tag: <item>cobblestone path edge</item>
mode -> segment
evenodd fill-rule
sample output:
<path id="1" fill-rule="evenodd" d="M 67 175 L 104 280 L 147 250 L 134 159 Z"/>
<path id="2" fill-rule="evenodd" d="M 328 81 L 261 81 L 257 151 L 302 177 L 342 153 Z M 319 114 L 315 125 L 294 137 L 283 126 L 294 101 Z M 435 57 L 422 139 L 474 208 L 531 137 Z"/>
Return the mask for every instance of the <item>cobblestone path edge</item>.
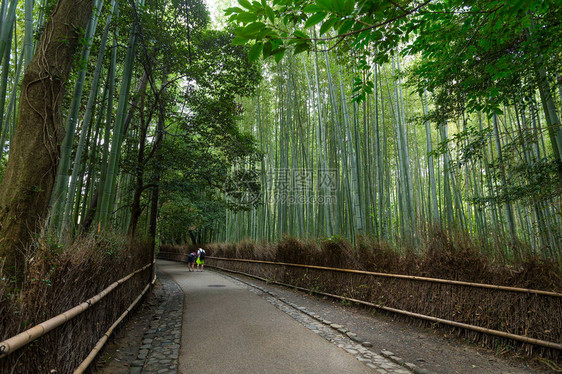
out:
<path id="1" fill-rule="evenodd" d="M 139 352 L 136 360 L 132 362 L 129 371 L 130 374 L 151 374 L 155 373 L 160 374 L 176 374 L 178 370 L 178 361 L 182 327 L 183 303 L 184 296 L 180 287 L 163 272 L 157 271 L 157 275 L 162 287 L 165 296 L 165 301 L 158 306 L 149 325 L 149 329 L 144 334 Z"/>

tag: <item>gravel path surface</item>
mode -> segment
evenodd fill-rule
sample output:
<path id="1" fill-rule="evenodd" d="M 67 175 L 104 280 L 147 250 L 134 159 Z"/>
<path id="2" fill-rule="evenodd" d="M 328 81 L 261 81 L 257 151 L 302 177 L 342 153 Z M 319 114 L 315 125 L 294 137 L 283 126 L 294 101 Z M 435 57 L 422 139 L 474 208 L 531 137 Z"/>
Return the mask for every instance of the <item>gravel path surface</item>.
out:
<path id="1" fill-rule="evenodd" d="M 457 338 L 444 335 L 443 331 L 415 327 L 368 309 L 343 304 L 338 301 L 312 296 L 302 292 L 269 284 L 250 278 L 221 273 L 225 277 L 263 298 L 315 333 L 346 351 L 378 373 L 475 373 L 540 373 L 541 371 L 527 367 L 523 361 L 505 360 L 489 352 L 462 342 Z M 180 334 L 182 328 L 181 317 L 183 295 L 176 284 L 164 273 L 158 272 L 159 284 L 140 310 L 117 335 L 115 340 L 105 350 L 98 373 L 104 374 L 147 373 L 176 373 Z"/>

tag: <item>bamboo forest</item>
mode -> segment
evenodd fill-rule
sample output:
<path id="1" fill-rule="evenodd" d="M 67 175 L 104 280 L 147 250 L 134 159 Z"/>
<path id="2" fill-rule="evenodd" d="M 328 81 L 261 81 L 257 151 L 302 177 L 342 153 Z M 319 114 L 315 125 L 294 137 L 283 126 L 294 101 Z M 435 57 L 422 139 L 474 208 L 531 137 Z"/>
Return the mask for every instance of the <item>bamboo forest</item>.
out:
<path id="1" fill-rule="evenodd" d="M 342 237 L 352 241 L 363 234 L 415 249 L 438 226 L 450 232 L 460 232 L 490 243 L 490 256 L 514 258 L 531 253 L 554 259 L 560 257 L 561 231 L 560 106 L 562 91 L 559 60 L 555 51 L 561 46 L 556 18 L 561 8 L 555 2 L 451 1 L 425 2 L 409 1 L 400 6 L 391 2 L 320 1 L 300 4 L 280 0 L 272 5 L 240 1 L 240 5 L 226 11 L 237 26 L 235 43 L 253 44 L 249 57 L 272 56 L 263 66 L 264 76 L 254 96 L 248 100 L 241 127 L 255 137 L 260 155 L 233 167 L 232 175 L 253 176 L 232 199 L 253 202 L 260 194 L 261 202 L 245 209 L 227 211 L 225 222 L 217 222 L 214 231 L 222 241 L 257 240 L 276 241 L 284 235 L 300 237 Z"/>
<path id="2" fill-rule="evenodd" d="M 488 256 L 510 262 L 532 255 L 560 262 L 562 164 L 560 26 L 561 7 L 557 1 L 444 0 L 387 2 L 334 0 L 212 3 L 212 20 L 205 3 L 195 0 L 84 1 L 73 7 L 70 1 L 2 0 L 0 109 L 2 174 L 0 232 L 7 269 L 29 254 L 38 237 L 62 246 L 89 232 L 111 231 L 123 236 L 152 238 L 153 244 L 236 242 L 244 240 L 274 242 L 285 237 L 346 240 L 354 245 L 364 237 L 391 243 L 399 253 L 423 251 L 423 242 L 437 230 L 473 239 Z M 72 17 L 74 30 L 62 27 L 65 17 Z"/>
<path id="3" fill-rule="evenodd" d="M 74 372 L 82 360 L 116 319 L 122 320 L 163 275 L 159 270 L 197 259 L 197 269 L 202 273 L 206 252 L 208 269 L 199 279 L 224 270 L 335 299 L 345 307 L 361 304 L 424 319 L 427 327 L 448 323 L 459 337 L 467 325 L 466 340 L 494 350 L 541 355 L 542 364 L 560 373 L 560 305 L 562 297 L 562 1 L 549 0 L 0 0 L 0 372 Z M 65 325 L 9 357 L 19 337 L 27 328 L 38 329 L 77 305 L 89 315 Z M 79 353 L 67 356 L 63 348 L 47 356 L 41 347 L 66 347 L 68 337 Z M 382 274 L 398 280 L 365 280 Z M 78 331 L 91 331 L 92 335 L 71 338 Z M 118 290 L 97 306 L 92 306 L 114 289 Z"/>

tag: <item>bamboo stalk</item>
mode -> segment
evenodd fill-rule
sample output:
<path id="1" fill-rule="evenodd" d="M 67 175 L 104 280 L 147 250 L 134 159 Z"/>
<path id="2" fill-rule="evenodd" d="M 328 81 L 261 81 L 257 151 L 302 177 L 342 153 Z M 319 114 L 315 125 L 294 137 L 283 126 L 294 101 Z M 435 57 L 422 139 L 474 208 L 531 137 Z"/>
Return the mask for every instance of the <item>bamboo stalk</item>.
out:
<path id="1" fill-rule="evenodd" d="M 113 283 L 101 292 L 86 301 L 71 309 L 37 325 L 27 330 L 0 343 L 0 359 L 3 358 L 36 339 L 42 336 L 84 312 L 103 298 L 121 284 L 125 282 L 133 276 L 138 273 L 153 265 L 154 261 Z"/>

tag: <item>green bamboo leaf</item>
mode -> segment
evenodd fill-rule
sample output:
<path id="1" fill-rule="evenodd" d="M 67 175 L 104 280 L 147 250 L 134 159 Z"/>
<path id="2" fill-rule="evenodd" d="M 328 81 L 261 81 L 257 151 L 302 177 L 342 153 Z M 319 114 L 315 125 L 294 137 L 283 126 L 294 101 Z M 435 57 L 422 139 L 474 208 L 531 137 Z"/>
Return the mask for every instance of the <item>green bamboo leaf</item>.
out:
<path id="1" fill-rule="evenodd" d="M 256 42 L 254 45 L 250 50 L 248 58 L 249 62 L 253 62 L 257 60 L 262 51 L 263 45 L 261 42 Z"/>
<path id="2" fill-rule="evenodd" d="M 370 37 L 372 41 L 373 40 L 381 40 L 383 38 L 383 34 L 380 30 L 376 30 L 372 32 Z"/>
<path id="3" fill-rule="evenodd" d="M 309 28 L 317 24 L 323 20 L 326 16 L 326 13 L 322 12 L 319 12 L 310 17 L 306 22 L 304 27 L 307 28 Z"/>

